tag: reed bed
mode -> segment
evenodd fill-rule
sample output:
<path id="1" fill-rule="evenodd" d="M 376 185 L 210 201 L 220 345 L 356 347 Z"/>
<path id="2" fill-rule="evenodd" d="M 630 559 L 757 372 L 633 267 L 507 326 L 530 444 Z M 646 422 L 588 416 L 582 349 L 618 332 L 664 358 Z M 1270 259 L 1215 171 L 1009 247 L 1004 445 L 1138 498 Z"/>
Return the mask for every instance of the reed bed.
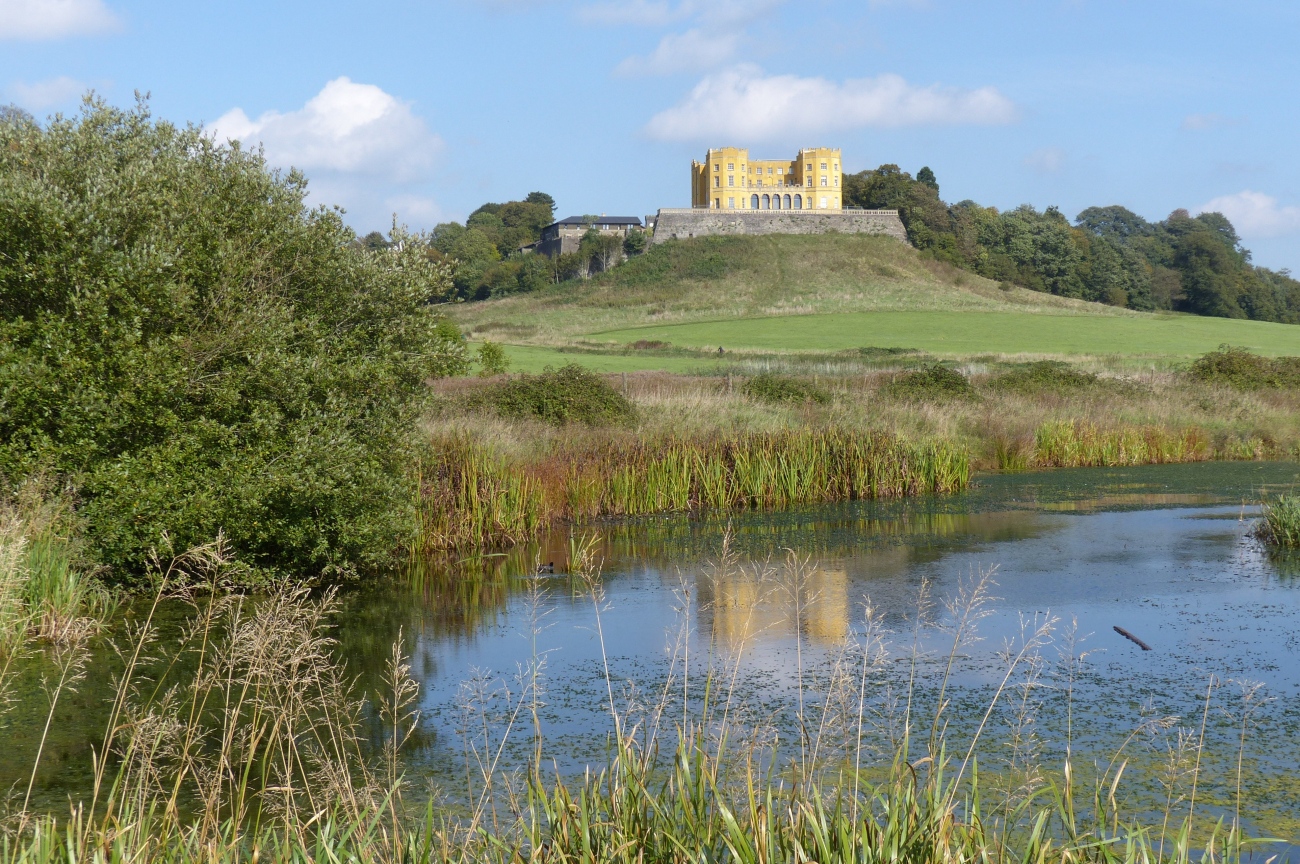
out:
<path id="1" fill-rule="evenodd" d="M 66 498 L 54 492 L 44 478 L 36 477 L 23 484 L 11 500 L 0 500 L 0 662 L 20 647 L 29 635 L 47 643 L 72 643 L 84 637 L 84 631 L 94 630 L 113 605 L 111 597 L 81 558 L 71 505 Z"/>
<path id="2" fill-rule="evenodd" d="M 1103 428 L 1086 421 L 1064 421 L 1041 425 L 1035 432 L 1033 465 L 1048 467 L 1108 467 L 1207 461 L 1216 453 L 1205 432 L 1197 427 L 1171 431 L 1155 426 Z"/>
<path id="3" fill-rule="evenodd" d="M 586 447 L 563 446 L 533 461 L 511 459 L 494 452 L 475 438 L 463 434 L 435 442 L 419 471 L 422 542 L 424 552 L 523 542 L 558 521 L 580 522 L 600 517 L 739 508 L 775 508 L 834 501 L 886 499 L 925 494 L 947 494 L 963 490 L 971 480 L 971 461 L 965 449 L 940 441 L 914 443 L 880 432 L 859 432 L 834 427 L 823 429 L 808 428 L 701 438 L 666 437 L 652 440 L 611 436 Z"/>

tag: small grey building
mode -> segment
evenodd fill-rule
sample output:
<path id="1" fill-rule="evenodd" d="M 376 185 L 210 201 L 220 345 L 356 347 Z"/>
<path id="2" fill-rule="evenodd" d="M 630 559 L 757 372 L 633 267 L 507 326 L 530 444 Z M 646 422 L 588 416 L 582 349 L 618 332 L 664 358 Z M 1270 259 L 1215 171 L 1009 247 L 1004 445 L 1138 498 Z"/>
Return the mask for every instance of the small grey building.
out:
<path id="1" fill-rule="evenodd" d="M 642 221 L 636 217 L 608 216 L 601 215 L 597 217 L 587 216 L 575 216 L 560 220 L 545 227 L 542 232 L 541 239 L 531 247 L 533 251 L 553 257 L 557 255 L 576 252 L 583 236 L 588 230 L 593 228 L 603 234 L 625 237 L 632 229 L 642 229 Z"/>

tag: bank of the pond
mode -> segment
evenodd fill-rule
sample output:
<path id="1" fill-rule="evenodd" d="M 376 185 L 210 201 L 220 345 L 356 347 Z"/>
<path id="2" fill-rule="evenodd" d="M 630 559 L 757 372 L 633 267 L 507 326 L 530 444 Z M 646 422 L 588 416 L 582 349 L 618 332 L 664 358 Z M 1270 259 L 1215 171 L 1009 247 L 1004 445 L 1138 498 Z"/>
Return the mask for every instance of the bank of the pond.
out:
<path id="1" fill-rule="evenodd" d="M 1244 392 L 1168 371 L 1135 377 L 1038 363 L 994 369 L 969 363 L 957 391 L 936 388 L 933 377 L 904 368 L 851 375 L 791 377 L 757 389 L 747 379 L 654 373 L 607 375 L 603 380 L 635 406 L 632 425 L 594 428 L 575 423 L 558 426 L 527 418 L 496 416 L 477 395 L 495 384 L 464 379 L 440 384 L 438 402 L 425 427 L 424 457 L 417 467 L 421 532 L 415 549 L 422 552 L 512 545 L 559 523 L 675 512 L 764 507 L 949 493 L 965 488 L 974 472 L 1241 460 L 1293 459 L 1300 455 L 1300 397 L 1286 390 Z"/>

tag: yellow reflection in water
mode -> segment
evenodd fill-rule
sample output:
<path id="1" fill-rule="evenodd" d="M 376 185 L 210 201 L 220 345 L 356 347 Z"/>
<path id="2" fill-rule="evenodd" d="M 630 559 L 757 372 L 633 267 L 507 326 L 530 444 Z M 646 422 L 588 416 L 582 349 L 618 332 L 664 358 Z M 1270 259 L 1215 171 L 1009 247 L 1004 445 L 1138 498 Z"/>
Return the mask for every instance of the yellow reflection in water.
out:
<path id="1" fill-rule="evenodd" d="M 792 573 L 790 567 L 776 572 L 759 568 L 740 568 L 720 573 L 701 573 L 697 588 L 703 601 L 701 606 L 702 626 L 710 629 L 714 637 L 731 645 L 743 644 L 758 636 L 776 636 L 802 634 L 815 644 L 832 644 L 843 640 L 849 633 L 848 575 L 845 569 L 813 566 Z"/>

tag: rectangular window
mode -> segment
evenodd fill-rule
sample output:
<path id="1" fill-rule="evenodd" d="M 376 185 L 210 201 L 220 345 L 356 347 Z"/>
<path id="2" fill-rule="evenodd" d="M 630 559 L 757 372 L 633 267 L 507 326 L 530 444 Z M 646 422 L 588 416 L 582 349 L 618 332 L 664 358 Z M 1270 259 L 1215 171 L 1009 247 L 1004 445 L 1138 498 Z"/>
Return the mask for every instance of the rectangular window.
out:
<path id="1" fill-rule="evenodd" d="M 720 186 L 720 182 L 721 178 L 719 177 L 715 177 L 715 188 L 719 188 Z"/>
<path id="2" fill-rule="evenodd" d="M 735 183 L 735 179 L 734 175 L 728 175 L 728 187 L 734 187 Z"/>
<path id="3" fill-rule="evenodd" d="M 728 197 L 728 205 L 729 209 L 735 209 L 735 197 Z"/>
<path id="4" fill-rule="evenodd" d="M 781 168 L 777 168 L 776 170 L 776 174 L 778 175 L 782 175 L 783 173 L 783 169 Z"/>
<path id="5" fill-rule="evenodd" d="M 823 187 L 828 187 L 828 178 L 824 175 L 820 177 L 821 181 L 820 185 Z"/>
<path id="6" fill-rule="evenodd" d="M 734 171 L 734 163 L 728 163 L 728 171 Z"/>
<path id="7" fill-rule="evenodd" d="M 820 209 L 827 209 L 827 205 L 828 199 L 823 195 L 820 199 Z"/>
<path id="8" fill-rule="evenodd" d="M 713 166 L 713 170 L 717 173 L 720 169 L 720 164 L 716 162 Z"/>
<path id="9" fill-rule="evenodd" d="M 813 163 L 807 163 L 806 168 L 807 171 L 810 172 L 813 170 Z"/>
<path id="10" fill-rule="evenodd" d="M 834 180 L 834 184 L 837 188 L 839 185 L 839 179 L 838 175 L 837 175 Z"/>
<path id="11" fill-rule="evenodd" d="M 714 201 L 714 205 L 715 209 L 720 209 L 720 203 L 721 199 L 719 198 L 715 198 Z"/>

